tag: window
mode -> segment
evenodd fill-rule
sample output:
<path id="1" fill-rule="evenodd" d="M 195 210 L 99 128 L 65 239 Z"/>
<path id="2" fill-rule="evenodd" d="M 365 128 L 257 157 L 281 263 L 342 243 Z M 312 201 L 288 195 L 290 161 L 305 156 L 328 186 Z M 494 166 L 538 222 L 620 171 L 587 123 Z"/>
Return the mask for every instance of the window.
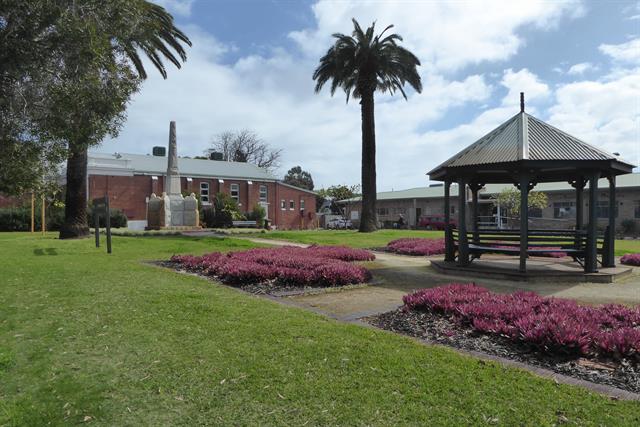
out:
<path id="1" fill-rule="evenodd" d="M 240 203 L 240 195 L 239 184 L 230 184 L 230 192 L 231 198 L 233 198 L 239 205 Z"/>
<path id="2" fill-rule="evenodd" d="M 608 218 L 609 214 L 609 204 L 608 200 L 598 200 L 596 203 L 596 217 L 599 218 Z M 618 215 L 618 210 L 616 205 L 614 214 L 616 218 Z"/>
<path id="3" fill-rule="evenodd" d="M 268 198 L 268 190 L 266 185 L 260 185 L 259 190 L 259 198 L 260 202 L 262 202 L 266 203 Z"/>
<path id="4" fill-rule="evenodd" d="M 280 202 L 280 206 L 281 210 L 286 210 L 286 200 L 282 199 Z"/>
<path id="5" fill-rule="evenodd" d="M 542 209 L 540 208 L 531 207 L 528 209 L 529 217 L 532 218 L 542 218 Z"/>
<path id="6" fill-rule="evenodd" d="M 299 201 L 300 206 L 300 210 L 304 210 L 305 208 L 305 199 L 300 199 L 300 203 Z"/>
<path id="7" fill-rule="evenodd" d="M 393 208 L 393 213 L 397 215 L 402 214 L 402 215 L 406 214 L 406 209 L 404 208 Z"/>
<path id="8" fill-rule="evenodd" d="M 200 185 L 200 199 L 202 203 L 209 203 L 209 183 L 207 182 L 201 182 Z"/>
<path id="9" fill-rule="evenodd" d="M 295 208 L 295 202 L 294 200 L 290 200 L 289 203 L 289 208 L 290 210 L 294 210 Z"/>
<path id="10" fill-rule="evenodd" d="M 377 214 L 381 216 L 389 215 L 389 209 L 387 208 L 378 208 L 377 210 Z"/>
<path id="11" fill-rule="evenodd" d="M 553 204 L 554 212 L 554 218 L 558 219 L 567 218 L 575 218 L 576 214 L 575 202 L 556 202 Z"/>
<path id="12" fill-rule="evenodd" d="M 640 218 L 640 200 L 636 200 L 635 202 L 634 200 L 634 217 L 636 218 Z"/>

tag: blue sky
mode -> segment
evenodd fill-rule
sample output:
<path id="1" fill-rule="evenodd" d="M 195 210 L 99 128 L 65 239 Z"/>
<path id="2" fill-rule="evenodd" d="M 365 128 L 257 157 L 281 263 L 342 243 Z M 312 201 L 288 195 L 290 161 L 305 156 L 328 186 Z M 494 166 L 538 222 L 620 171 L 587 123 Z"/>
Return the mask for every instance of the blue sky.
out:
<path id="1" fill-rule="evenodd" d="M 201 155 L 215 135 L 226 130 L 252 129 L 271 145 L 285 150 L 280 175 L 297 164 L 311 172 L 318 187 L 359 182 L 360 135 L 358 103 L 346 104 L 342 93 L 331 98 L 327 90 L 316 96 L 311 75 L 319 58 L 330 45 L 332 32 L 350 33 L 352 16 L 364 25 L 376 20 L 380 28 L 390 23 L 422 61 L 423 94 L 411 93 L 408 101 L 383 95 L 377 97 L 378 186 L 381 191 L 427 185 L 426 172 L 516 113 L 519 91 L 526 92 L 528 112 L 586 141 L 607 150 L 621 153 L 623 157 L 636 164 L 640 162 L 640 2 L 634 1 L 606 2 L 567 1 L 525 2 L 467 2 L 259 1 L 157 0 L 175 15 L 176 21 L 195 43 L 182 70 L 170 70 L 167 81 L 153 74 L 130 104 L 127 123 L 118 137 L 105 142 L 100 151 L 148 153 L 154 145 L 166 145 L 169 120 L 177 120 L 180 155 Z"/>

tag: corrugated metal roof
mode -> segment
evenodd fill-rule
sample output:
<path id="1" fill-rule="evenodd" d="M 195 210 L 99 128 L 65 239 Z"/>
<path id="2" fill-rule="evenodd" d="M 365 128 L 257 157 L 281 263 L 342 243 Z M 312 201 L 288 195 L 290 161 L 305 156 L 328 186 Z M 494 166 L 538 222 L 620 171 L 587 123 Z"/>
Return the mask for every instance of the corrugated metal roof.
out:
<path id="1" fill-rule="evenodd" d="M 181 176 L 194 177 L 207 177 L 226 178 L 251 179 L 267 181 L 276 181 L 275 177 L 266 170 L 250 163 L 219 161 L 200 159 L 178 158 L 178 165 Z M 167 157 L 122 153 L 110 154 L 90 152 L 88 159 L 88 168 L 119 171 L 123 173 L 128 173 L 162 175 L 167 173 Z"/>
<path id="2" fill-rule="evenodd" d="M 403 190 L 383 192 L 377 193 L 377 200 L 399 200 L 412 199 L 435 198 L 440 198 L 444 197 L 444 186 L 438 186 L 436 187 L 420 187 Z M 616 186 L 618 189 L 629 188 L 640 188 L 640 173 L 635 173 L 631 174 L 621 175 L 616 177 Z M 538 183 L 532 191 L 550 192 L 557 191 L 575 191 L 568 183 L 558 182 L 551 182 L 549 183 Z M 480 190 L 480 194 L 487 195 L 497 194 L 507 188 L 513 188 L 512 184 L 486 184 L 482 190 Z M 608 181 L 605 177 L 598 181 L 598 188 L 604 190 L 608 189 Z M 458 194 L 458 188 L 456 184 L 451 184 L 450 195 L 455 198 Z M 349 201 L 357 201 L 361 198 L 354 198 Z"/>
<path id="3" fill-rule="evenodd" d="M 461 167 L 475 165 L 515 162 L 521 160 L 617 160 L 628 165 L 633 166 L 611 154 L 584 142 L 524 112 L 520 112 L 495 129 L 429 172 L 431 174 L 445 167 Z"/>

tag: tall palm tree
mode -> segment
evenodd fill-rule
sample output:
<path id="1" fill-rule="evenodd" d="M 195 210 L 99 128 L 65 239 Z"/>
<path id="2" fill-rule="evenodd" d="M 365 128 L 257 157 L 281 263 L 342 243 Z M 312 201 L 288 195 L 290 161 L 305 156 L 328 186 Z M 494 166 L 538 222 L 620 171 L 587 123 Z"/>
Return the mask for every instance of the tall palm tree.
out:
<path id="1" fill-rule="evenodd" d="M 356 20 L 352 18 L 354 30 L 351 36 L 338 33 L 333 35 L 336 41 L 322 58 L 313 75 L 316 82 L 315 91 L 319 92 L 326 83 L 331 79 L 331 96 L 339 87 L 345 91 L 348 101 L 350 97 L 360 99 L 362 127 L 362 212 L 359 231 L 370 232 L 377 228 L 376 205 L 376 169 L 375 156 L 376 152 L 374 110 L 374 91 L 394 93 L 398 91 L 407 99 L 403 86 L 406 82 L 418 92 L 422 92 L 422 83 L 416 67 L 421 64 L 417 57 L 408 50 L 398 45 L 402 38 L 399 34 L 384 35 L 393 25 L 388 26 L 379 35 L 374 35 L 375 22 L 364 32 Z"/>
<path id="2" fill-rule="evenodd" d="M 164 78 L 168 76 L 162 58 L 163 57 L 180 69 L 182 61 L 186 61 L 186 53 L 181 43 L 191 46 L 191 42 L 185 34 L 175 26 L 172 16 L 162 7 L 145 0 L 119 2 L 114 9 L 116 18 L 103 24 L 109 28 L 113 28 L 113 33 L 105 32 L 108 36 L 113 50 L 112 54 L 114 58 L 120 54 L 124 55 L 134 67 L 140 79 L 147 79 L 147 74 L 139 53 L 143 53 Z M 88 146 L 82 141 L 69 141 L 67 165 L 67 186 L 65 198 L 65 219 L 60 231 L 60 238 L 72 238 L 86 236 L 89 232 L 87 221 L 87 170 Z M 118 16 L 123 18 L 120 22 L 115 22 Z"/>

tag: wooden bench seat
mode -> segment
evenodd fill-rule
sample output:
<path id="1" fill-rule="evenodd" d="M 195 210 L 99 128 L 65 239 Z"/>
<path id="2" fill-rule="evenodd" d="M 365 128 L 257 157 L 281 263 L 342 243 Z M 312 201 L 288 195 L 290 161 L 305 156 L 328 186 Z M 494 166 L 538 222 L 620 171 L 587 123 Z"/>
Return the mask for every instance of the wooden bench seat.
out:
<path id="1" fill-rule="evenodd" d="M 257 221 L 232 221 L 233 226 L 236 227 L 257 227 Z"/>
<path id="2" fill-rule="evenodd" d="M 511 247 L 500 247 L 481 245 L 471 243 L 467 246 L 469 247 L 469 252 L 473 254 L 492 253 L 499 253 L 509 255 L 520 255 L 520 248 L 515 246 Z M 541 248 L 529 247 L 527 253 L 532 255 L 546 253 L 551 253 L 560 252 L 565 253 L 570 256 L 576 256 L 574 257 L 584 256 L 584 250 L 573 248 Z"/>

